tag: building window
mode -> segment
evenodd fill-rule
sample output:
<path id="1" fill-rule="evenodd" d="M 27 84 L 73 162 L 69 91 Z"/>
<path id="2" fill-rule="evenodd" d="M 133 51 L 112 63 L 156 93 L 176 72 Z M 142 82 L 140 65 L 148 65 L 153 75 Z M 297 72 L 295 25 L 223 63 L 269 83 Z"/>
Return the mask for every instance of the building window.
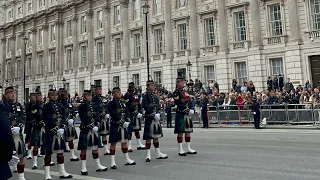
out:
<path id="1" fill-rule="evenodd" d="M 187 48 L 187 31 L 186 27 L 187 28 L 186 24 L 180 24 L 181 25 L 178 25 L 179 34 L 178 32 L 179 43 L 179 50 L 186 50 Z"/>
<path id="2" fill-rule="evenodd" d="M 103 58 L 103 46 L 102 42 L 98 42 L 97 45 L 97 62 L 98 64 L 102 64 Z"/>
<path id="3" fill-rule="evenodd" d="M 118 5 L 114 7 L 114 16 L 115 20 L 114 18 L 114 24 L 117 25 L 121 23 L 121 16 L 120 12 L 121 14 L 120 10 L 120 6 Z"/>
<path id="4" fill-rule="evenodd" d="M 31 69 L 32 71 L 32 63 L 31 58 L 28 58 L 27 63 L 26 61 L 27 65 L 28 68 L 27 69 L 26 75 L 31 76 L 31 71 L 32 73 Z"/>
<path id="5" fill-rule="evenodd" d="M 209 66 L 205 66 L 204 68 L 205 74 L 205 81 L 208 83 L 206 84 L 210 84 L 210 82 L 215 80 L 215 70 L 213 65 Z"/>
<path id="6" fill-rule="evenodd" d="M 82 92 L 80 93 L 84 92 L 85 85 L 83 84 L 85 84 L 84 81 L 79 81 L 79 92 Z"/>
<path id="7" fill-rule="evenodd" d="M 279 3 L 275 4 L 273 4 L 268 6 L 269 12 L 269 23 L 270 35 L 273 36 L 279 36 L 283 35 L 282 23 L 281 16 L 281 8 Z"/>
<path id="8" fill-rule="evenodd" d="M 159 54 L 163 53 L 163 43 L 162 30 L 160 29 L 158 29 L 154 31 L 155 43 L 155 54 Z"/>
<path id="9" fill-rule="evenodd" d="M 134 53 L 134 57 L 141 57 L 141 35 L 139 34 L 134 34 L 134 46 L 135 48 Z"/>
<path id="10" fill-rule="evenodd" d="M 21 74 L 20 73 L 21 68 L 20 67 L 21 64 L 20 61 L 21 63 L 20 59 L 17 59 L 16 64 L 15 71 L 16 69 L 15 76 L 16 77 L 20 77 Z"/>
<path id="11" fill-rule="evenodd" d="M 16 39 L 16 49 L 19 50 L 21 49 L 22 40 L 22 36 L 17 36 Z"/>
<path id="12" fill-rule="evenodd" d="M 64 85 L 67 92 L 70 92 L 70 83 L 65 83 L 65 85 Z"/>
<path id="13" fill-rule="evenodd" d="M 121 39 L 120 38 L 116 38 L 115 41 L 115 59 L 117 60 L 121 60 Z"/>
<path id="14" fill-rule="evenodd" d="M 235 36 L 236 42 L 243 41 L 247 40 L 246 39 L 246 24 L 245 15 L 244 11 L 238 11 L 240 12 L 236 12 L 234 13 L 235 29 Z"/>
<path id="15" fill-rule="evenodd" d="M 113 79 L 113 86 L 115 87 L 119 87 L 120 85 L 120 77 L 118 76 L 114 76 Z"/>
<path id="16" fill-rule="evenodd" d="M 11 51 L 11 43 L 9 37 L 7 40 L 7 46 L 6 47 L 7 53 L 10 53 Z"/>
<path id="17" fill-rule="evenodd" d="M 140 78 L 139 74 L 133 74 L 132 76 L 133 82 L 135 85 L 136 86 L 140 86 Z"/>
<path id="18" fill-rule="evenodd" d="M 50 67 L 50 72 L 54 72 L 56 68 L 56 62 L 55 57 L 55 53 L 51 53 L 50 62 L 51 62 Z"/>
<path id="19" fill-rule="evenodd" d="M 156 84 L 158 84 L 158 86 L 162 86 L 162 72 L 160 71 L 155 71 L 154 74 L 154 79 Z"/>
<path id="20" fill-rule="evenodd" d="M 51 25 L 51 42 L 54 42 L 55 40 L 55 25 Z"/>
<path id="21" fill-rule="evenodd" d="M 94 80 L 94 85 L 97 86 L 102 86 L 102 82 L 100 78 L 99 80 Z"/>
<path id="22" fill-rule="evenodd" d="M 82 16 L 81 19 L 81 34 L 87 33 L 86 32 L 86 16 Z"/>
<path id="23" fill-rule="evenodd" d="M 154 14 L 161 14 L 162 9 L 162 5 L 161 0 L 154 0 Z"/>
<path id="24" fill-rule="evenodd" d="M 12 78 L 11 77 L 11 63 L 9 62 L 7 62 L 6 73 L 6 77 L 7 75 L 6 79 Z"/>
<path id="25" fill-rule="evenodd" d="M 271 58 L 269 59 L 270 63 L 271 77 L 275 77 L 276 76 L 278 77 L 280 74 L 283 78 L 284 76 L 283 60 L 282 57 L 278 57 L 280 58 Z"/>
<path id="26" fill-rule="evenodd" d="M 312 27 L 314 29 L 320 29 L 320 0 L 310 0 L 311 10 Z"/>
<path id="27" fill-rule="evenodd" d="M 186 5 L 186 0 L 177 0 L 177 7 L 180 8 L 187 6 Z"/>
<path id="28" fill-rule="evenodd" d="M 38 66 L 39 64 L 38 70 L 39 74 L 43 74 L 43 57 L 44 56 L 40 55 L 38 57 Z"/>
<path id="29" fill-rule="evenodd" d="M 39 37 L 38 35 L 39 39 L 39 44 L 42 45 L 43 43 L 43 29 L 42 29 L 40 30 L 39 31 Z"/>
<path id="30" fill-rule="evenodd" d="M 72 37 L 72 21 L 70 20 L 68 21 L 67 22 L 67 37 Z"/>
<path id="31" fill-rule="evenodd" d="M 12 10 L 8 11 L 8 18 L 11 19 L 12 17 L 12 11 L 10 11 Z"/>
<path id="32" fill-rule="evenodd" d="M 205 24 L 204 23 L 205 29 L 205 40 L 206 38 L 205 45 L 207 46 L 211 46 L 215 45 L 215 29 L 214 24 L 215 26 L 214 18 L 212 17 L 210 18 L 208 18 L 204 20 Z"/>
<path id="33" fill-rule="evenodd" d="M 32 3 L 28 3 L 28 12 L 31 12 L 32 10 Z"/>
<path id="34" fill-rule="evenodd" d="M 87 61 L 86 56 L 87 52 L 86 54 L 87 48 L 86 46 L 82 46 L 81 49 L 81 66 L 84 67 L 87 65 Z"/>
<path id="35" fill-rule="evenodd" d="M 179 68 L 181 69 L 177 69 L 177 77 L 180 77 L 184 79 L 185 81 L 186 79 L 186 68 Z"/>
<path id="36" fill-rule="evenodd" d="M 141 15 L 140 9 L 141 5 L 141 4 L 140 0 L 135 0 L 134 3 L 134 15 L 133 13 L 134 20 L 139 20 Z"/>
<path id="37" fill-rule="evenodd" d="M 103 15 L 102 11 L 98 11 L 97 14 L 97 29 L 99 30 L 103 28 Z"/>
<path id="38" fill-rule="evenodd" d="M 28 35 L 28 40 L 27 47 L 32 47 L 32 32 L 29 32 Z"/>
<path id="39" fill-rule="evenodd" d="M 39 0 L 39 7 L 45 6 L 45 0 Z"/>
<path id="40" fill-rule="evenodd" d="M 68 49 L 67 52 L 67 63 L 66 61 L 67 65 L 67 67 L 66 65 L 67 69 L 72 69 L 72 53 L 71 49 Z"/>
<path id="41" fill-rule="evenodd" d="M 17 14 L 18 12 L 18 16 L 22 15 L 22 7 L 18 7 L 17 12 L 18 10 Z"/>
<path id="42" fill-rule="evenodd" d="M 245 82 L 247 82 L 247 77 L 246 62 L 237 62 L 235 63 L 236 71 L 236 79 L 239 84 L 241 84 Z"/>

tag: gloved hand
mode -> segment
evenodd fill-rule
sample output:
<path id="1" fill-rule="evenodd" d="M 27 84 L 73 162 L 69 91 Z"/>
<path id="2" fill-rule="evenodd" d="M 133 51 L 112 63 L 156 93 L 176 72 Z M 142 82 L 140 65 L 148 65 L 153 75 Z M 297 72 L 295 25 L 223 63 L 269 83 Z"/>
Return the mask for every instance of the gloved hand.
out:
<path id="1" fill-rule="evenodd" d="M 68 121 L 68 125 L 71 126 L 74 124 L 74 120 L 73 119 L 69 119 Z"/>
<path id="2" fill-rule="evenodd" d="M 16 135 L 20 134 L 20 127 L 13 127 L 12 129 L 11 127 L 12 134 Z"/>
<path id="3" fill-rule="evenodd" d="M 92 128 L 92 132 L 98 132 L 98 129 L 100 129 L 96 126 Z"/>
<path id="4" fill-rule="evenodd" d="M 16 166 L 20 161 L 20 159 L 16 156 L 12 156 L 12 159 L 8 162 L 9 166 Z"/>
<path id="5" fill-rule="evenodd" d="M 256 112 L 253 112 L 254 115 L 256 115 Z"/>
<path id="6" fill-rule="evenodd" d="M 138 113 L 137 115 L 137 119 L 138 117 L 139 119 L 142 118 L 142 114 L 140 113 Z"/>
<path id="7" fill-rule="evenodd" d="M 156 121 L 160 121 L 160 114 L 159 113 L 155 114 L 154 120 L 155 119 Z"/>
<path id="8" fill-rule="evenodd" d="M 124 128 L 128 128 L 130 124 L 130 122 L 126 122 L 122 125 L 123 127 Z"/>
<path id="9" fill-rule="evenodd" d="M 86 126 L 90 129 L 94 129 L 92 128 L 96 126 L 92 123 Z"/>
<path id="10" fill-rule="evenodd" d="M 59 129 L 58 127 L 55 127 L 49 130 L 55 134 L 56 134 Z"/>
<path id="11" fill-rule="evenodd" d="M 185 114 L 189 114 L 190 113 L 190 109 L 188 108 L 187 107 L 184 111 Z"/>
<path id="12" fill-rule="evenodd" d="M 189 115 L 193 115 L 194 114 L 194 110 L 191 109 L 189 112 Z"/>
<path id="13" fill-rule="evenodd" d="M 105 118 L 106 120 L 110 119 L 110 114 L 106 114 Z"/>
<path id="14" fill-rule="evenodd" d="M 64 133 L 64 129 L 59 129 L 57 132 L 58 134 L 62 136 Z"/>

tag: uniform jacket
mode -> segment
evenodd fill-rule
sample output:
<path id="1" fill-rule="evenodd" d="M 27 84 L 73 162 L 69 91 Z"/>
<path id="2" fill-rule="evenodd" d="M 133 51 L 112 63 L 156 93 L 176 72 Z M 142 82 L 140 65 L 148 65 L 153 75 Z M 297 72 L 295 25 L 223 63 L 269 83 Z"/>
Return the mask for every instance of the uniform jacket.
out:
<path id="1" fill-rule="evenodd" d="M 9 119 L 11 127 L 20 127 L 22 129 L 25 123 L 25 113 L 23 108 L 20 103 L 16 102 L 14 102 L 4 101 L 4 102 L 9 108 Z"/>
<path id="2" fill-rule="evenodd" d="M 80 128 L 81 130 L 89 128 L 88 127 L 88 125 L 93 124 L 96 126 L 99 126 L 100 122 L 100 121 L 99 117 L 98 119 L 97 108 L 92 102 L 85 101 L 81 103 L 79 107 L 79 116 L 81 120 L 81 124 Z"/>
<path id="3" fill-rule="evenodd" d="M 201 112 L 207 112 L 208 110 L 208 104 L 207 106 L 208 102 L 208 99 L 206 98 L 202 98 L 200 102 L 200 105 L 202 109 L 201 108 Z"/>
<path id="4" fill-rule="evenodd" d="M 111 117 L 111 121 L 110 122 L 111 128 L 114 127 L 118 127 L 123 125 L 130 116 L 129 117 L 129 113 L 128 108 L 123 100 L 119 99 L 113 98 L 113 100 L 109 103 L 108 108 L 109 113 Z M 122 115 L 124 115 L 123 119 L 122 116 Z"/>
<path id="5" fill-rule="evenodd" d="M 68 99 L 59 99 L 58 101 L 62 104 L 65 109 L 66 113 L 66 118 L 69 119 L 74 119 L 76 117 L 76 113 L 75 109 L 76 110 L 74 106 L 72 104 Z"/>
<path id="6" fill-rule="evenodd" d="M 64 128 L 66 125 L 66 113 L 65 109 L 62 104 L 57 101 L 51 101 L 43 105 L 43 119 L 47 130 L 48 128 L 49 130 L 56 127 L 59 128 Z M 58 123 L 58 118 L 61 118 L 60 123 Z"/>
<path id="7" fill-rule="evenodd" d="M 256 102 L 252 104 L 252 112 L 256 114 L 254 115 L 259 115 L 260 113 L 260 104 L 257 102 Z"/>
<path id="8" fill-rule="evenodd" d="M 105 116 L 108 112 L 108 98 L 104 96 L 100 95 L 95 95 L 93 99 L 94 105 L 96 106 L 96 110 L 99 115 L 100 118 L 103 119 L 105 118 Z"/>
<path id="9" fill-rule="evenodd" d="M 189 96 L 182 90 L 178 88 L 174 91 L 173 97 L 174 97 L 175 104 L 177 105 L 177 112 L 185 112 L 183 113 L 188 114 L 190 109 L 193 109 L 192 103 Z"/>
<path id="10" fill-rule="evenodd" d="M 42 126 L 43 119 L 42 118 L 42 104 L 39 102 L 29 102 L 26 108 L 26 121 L 29 125 L 29 123 L 33 126 Z"/>
<path id="11" fill-rule="evenodd" d="M 160 103 L 158 98 L 155 94 L 148 92 L 146 93 L 145 93 L 142 99 L 142 107 L 145 111 L 145 114 L 148 115 L 159 113 L 160 109 Z"/>
<path id="12" fill-rule="evenodd" d="M 137 115 L 142 110 L 141 106 L 139 102 L 140 102 L 140 98 L 138 94 L 134 92 L 128 92 L 124 95 L 124 99 L 128 108 L 129 112 L 133 113 L 134 111 Z"/>

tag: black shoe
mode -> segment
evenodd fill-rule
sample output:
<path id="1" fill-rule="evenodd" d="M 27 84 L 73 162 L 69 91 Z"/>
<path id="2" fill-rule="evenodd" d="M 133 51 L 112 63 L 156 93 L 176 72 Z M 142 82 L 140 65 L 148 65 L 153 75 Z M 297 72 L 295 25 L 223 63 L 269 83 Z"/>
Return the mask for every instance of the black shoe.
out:
<path id="1" fill-rule="evenodd" d="M 50 166 L 55 166 L 55 164 L 56 163 L 52 162 L 51 161 Z"/>
<path id="2" fill-rule="evenodd" d="M 137 147 L 137 150 L 145 150 L 147 148 L 143 147 Z"/>
<path id="3" fill-rule="evenodd" d="M 37 155 L 37 157 L 43 157 L 43 155 Z"/>
<path id="4" fill-rule="evenodd" d="M 48 180 L 53 180 L 51 179 L 45 179 Z"/>
<path id="5" fill-rule="evenodd" d="M 185 153 L 179 153 L 179 156 L 187 156 L 187 154 Z"/>
<path id="6" fill-rule="evenodd" d="M 99 169 L 95 171 L 97 172 L 104 172 L 108 170 L 107 166 L 106 168 L 102 169 Z"/>
<path id="7" fill-rule="evenodd" d="M 168 156 L 164 157 L 159 157 L 155 159 L 168 159 Z"/>
<path id="8" fill-rule="evenodd" d="M 70 179 L 74 176 L 70 175 L 67 175 L 69 176 L 61 176 L 58 178 L 63 179 Z"/>
<path id="9" fill-rule="evenodd" d="M 128 152 L 133 152 L 133 150 L 131 149 L 129 149 Z"/>
<path id="10" fill-rule="evenodd" d="M 37 169 L 37 166 L 33 166 L 32 169 L 35 170 Z"/>
<path id="11" fill-rule="evenodd" d="M 151 160 L 148 158 L 146 158 L 146 162 L 150 162 Z"/>
<path id="12" fill-rule="evenodd" d="M 77 159 L 70 159 L 71 162 L 79 161 L 79 158 L 75 158 Z"/>
<path id="13" fill-rule="evenodd" d="M 135 160 L 133 163 L 127 163 L 124 165 L 136 165 L 136 164 Z"/>
<path id="14" fill-rule="evenodd" d="M 87 170 L 86 172 L 82 172 L 81 170 L 81 175 L 88 175 L 88 174 Z"/>
<path id="15" fill-rule="evenodd" d="M 110 169 L 117 169 L 117 166 L 115 165 L 110 167 L 112 168 Z"/>
<path id="16" fill-rule="evenodd" d="M 187 152 L 187 154 L 197 154 L 196 150 L 195 152 Z"/>
<path id="17" fill-rule="evenodd" d="M 14 169 L 13 173 L 17 173 L 19 171 L 15 170 Z"/>
<path id="18" fill-rule="evenodd" d="M 32 157 L 27 157 L 28 160 L 32 159 Z"/>
<path id="19" fill-rule="evenodd" d="M 64 152 L 70 152 L 70 150 L 64 150 Z"/>

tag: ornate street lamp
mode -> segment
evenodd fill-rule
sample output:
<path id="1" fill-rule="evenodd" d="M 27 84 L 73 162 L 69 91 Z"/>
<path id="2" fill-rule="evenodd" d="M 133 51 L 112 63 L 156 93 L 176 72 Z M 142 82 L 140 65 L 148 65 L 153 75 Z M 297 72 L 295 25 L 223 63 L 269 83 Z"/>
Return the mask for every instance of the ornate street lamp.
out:
<path id="1" fill-rule="evenodd" d="M 27 52 L 26 48 L 27 50 L 27 45 L 29 40 L 27 36 L 23 36 L 25 37 L 23 38 L 25 47 L 24 48 L 24 68 L 23 73 L 24 71 L 23 76 L 23 92 L 24 96 L 23 98 L 25 102 L 27 102 L 26 95 L 26 66 Z"/>
<path id="2" fill-rule="evenodd" d="M 149 54 L 148 38 L 148 15 L 150 6 L 147 3 L 147 2 L 142 6 L 143 12 L 144 16 L 145 14 L 145 18 L 146 34 L 146 46 L 147 62 L 147 70 L 148 82 L 150 79 L 150 69 Z"/>
<path id="3" fill-rule="evenodd" d="M 63 76 L 62 83 L 63 83 L 63 87 L 65 90 L 66 86 L 66 80 Z"/>
<path id="4" fill-rule="evenodd" d="M 191 80 L 191 70 L 192 62 L 191 64 L 190 60 L 188 60 L 187 67 L 187 69 L 189 73 L 189 80 Z"/>

